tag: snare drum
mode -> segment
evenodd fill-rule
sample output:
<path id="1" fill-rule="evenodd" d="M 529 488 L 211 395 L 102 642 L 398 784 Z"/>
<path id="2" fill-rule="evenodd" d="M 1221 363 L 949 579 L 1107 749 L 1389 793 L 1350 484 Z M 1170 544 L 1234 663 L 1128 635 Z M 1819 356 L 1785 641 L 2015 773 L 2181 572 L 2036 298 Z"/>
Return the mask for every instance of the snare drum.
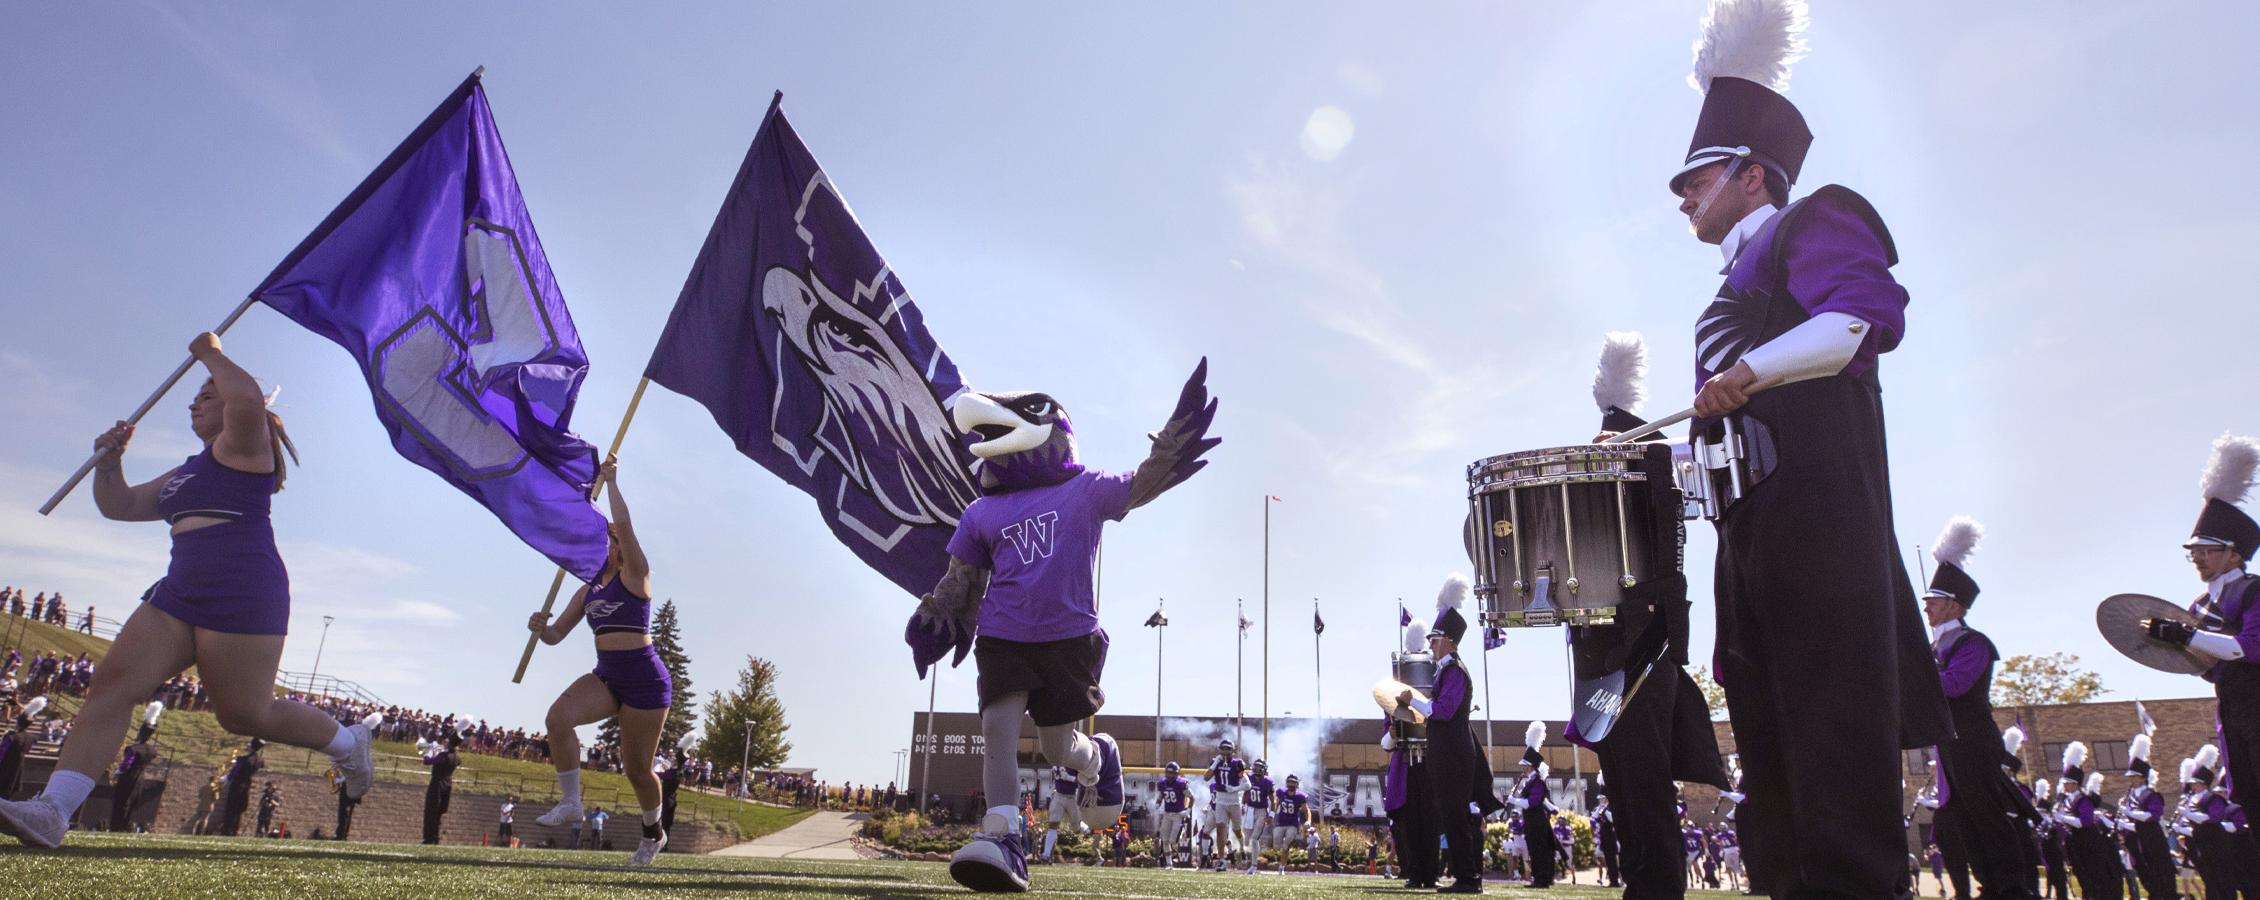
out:
<path id="1" fill-rule="evenodd" d="M 1395 680 L 1416 691 L 1421 696 L 1433 699 L 1435 685 L 1436 665 L 1432 656 L 1428 652 L 1392 653 L 1392 670 Z M 1425 743 L 1425 725 L 1401 721 L 1393 722 L 1401 741 L 1417 746 Z"/>
<path id="2" fill-rule="evenodd" d="M 1473 590 L 1483 605 L 1484 624 L 1506 627 L 1612 624 L 1627 588 L 1668 573 L 1649 571 L 1652 511 L 1643 466 L 1647 444 L 1596 444 L 1569 446 L 1494 456 L 1467 467 L 1470 510 L 1466 538 L 1475 574 Z"/>

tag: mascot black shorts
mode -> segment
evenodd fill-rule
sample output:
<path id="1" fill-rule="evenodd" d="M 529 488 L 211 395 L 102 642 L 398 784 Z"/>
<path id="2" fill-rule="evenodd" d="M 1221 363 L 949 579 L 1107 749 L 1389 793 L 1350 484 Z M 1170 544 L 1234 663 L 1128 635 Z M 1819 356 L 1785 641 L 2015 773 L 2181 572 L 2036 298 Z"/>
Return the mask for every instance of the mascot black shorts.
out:
<path id="1" fill-rule="evenodd" d="M 1072 723 L 1096 713 L 1105 703 L 1100 683 L 1109 642 L 1103 629 L 1082 637 L 1034 643 L 1012 641 L 984 635 L 978 637 L 974 646 L 980 706 L 985 709 L 1000 696 L 1023 691 L 1028 694 L 1027 710 L 1038 726 L 1054 726 Z"/>

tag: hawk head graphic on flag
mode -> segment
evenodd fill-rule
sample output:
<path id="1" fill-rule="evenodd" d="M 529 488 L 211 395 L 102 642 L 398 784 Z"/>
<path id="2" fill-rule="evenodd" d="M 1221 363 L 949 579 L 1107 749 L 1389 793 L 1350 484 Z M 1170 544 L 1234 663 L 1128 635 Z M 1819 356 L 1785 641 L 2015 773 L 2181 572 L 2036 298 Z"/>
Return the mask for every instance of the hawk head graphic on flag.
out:
<path id="1" fill-rule="evenodd" d="M 771 267 L 762 275 L 762 307 L 787 350 L 772 356 L 779 393 L 771 417 L 773 441 L 812 472 L 819 454 L 837 466 L 901 525 L 955 524 L 958 514 L 978 495 L 965 468 L 957 464 L 959 433 L 927 380 L 931 371 L 904 351 L 888 327 L 909 296 L 863 236 L 847 206 L 820 170 L 806 184 L 794 219 L 806 256 Z"/>

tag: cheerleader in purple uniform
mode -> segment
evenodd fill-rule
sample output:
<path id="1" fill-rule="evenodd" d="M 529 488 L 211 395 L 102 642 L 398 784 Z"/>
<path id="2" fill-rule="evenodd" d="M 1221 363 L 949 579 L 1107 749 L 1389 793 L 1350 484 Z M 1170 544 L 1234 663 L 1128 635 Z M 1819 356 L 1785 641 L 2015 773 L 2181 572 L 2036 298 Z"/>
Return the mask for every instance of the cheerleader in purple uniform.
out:
<path id="1" fill-rule="evenodd" d="M 0 828 L 30 846 L 55 847 L 62 841 L 70 821 L 122 744 L 131 711 L 167 680 L 194 664 L 199 670 L 220 726 L 234 733 L 324 751 L 337 767 L 349 797 L 363 796 L 372 782 L 371 738 L 367 725 L 346 726 L 310 705 L 274 697 L 275 677 L 289 618 L 289 584 L 270 520 L 271 496 L 284 486 L 286 453 L 296 458 L 279 416 L 269 411 L 255 379 L 223 354 L 219 337 L 208 332 L 193 339 L 189 352 L 210 374 L 188 408 L 192 430 L 206 446 L 179 466 L 143 484 L 128 484 L 120 461 L 135 429 L 122 421 L 96 440 L 97 450 L 107 451 L 95 468 L 93 496 L 100 513 L 114 521 L 167 521 L 172 535 L 171 565 L 124 624 L 94 680 L 43 794 L 23 802 L 0 802 Z"/>
<path id="2" fill-rule="evenodd" d="M 653 761 L 674 693 L 671 677 L 648 636 L 650 617 L 649 565 L 635 534 L 617 483 L 617 459 L 608 457 L 598 472 L 609 493 L 611 518 L 608 559 L 596 582 L 580 590 L 553 623 L 545 611 L 529 616 L 529 626 L 546 644 L 557 644 L 585 617 L 594 635 L 598 661 L 593 672 L 580 676 L 556 699 L 547 714 L 547 732 L 563 798 L 536 822 L 551 828 L 582 820 L 577 726 L 618 717 L 624 770 L 642 810 L 642 838 L 630 864 L 650 865 L 668 841 L 661 823 L 663 808 L 661 784 L 653 771 Z"/>

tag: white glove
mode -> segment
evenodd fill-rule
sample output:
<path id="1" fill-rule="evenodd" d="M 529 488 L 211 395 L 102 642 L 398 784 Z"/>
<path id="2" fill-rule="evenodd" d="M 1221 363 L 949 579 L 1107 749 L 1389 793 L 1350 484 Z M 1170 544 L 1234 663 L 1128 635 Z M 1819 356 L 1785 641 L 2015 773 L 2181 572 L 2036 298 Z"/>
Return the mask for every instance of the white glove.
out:
<path id="1" fill-rule="evenodd" d="M 2082 824 L 2081 820 L 2075 815 L 2067 813 L 2059 813 L 2054 817 L 2060 822 L 2071 828 L 2079 828 Z"/>
<path id="2" fill-rule="evenodd" d="M 1732 802 L 1739 804 L 1745 801 L 1746 794 L 1741 792 L 1728 791 L 1722 793 L 1722 796 Z"/>
<path id="3" fill-rule="evenodd" d="M 2238 826 L 2232 821 L 2224 820 L 2221 824 L 2224 830 L 2232 835 L 2238 831 Z"/>
<path id="4" fill-rule="evenodd" d="M 2209 815 L 2197 810 L 2192 809 L 2186 813 L 2186 818 L 2191 821 L 2199 824 L 2203 824 L 2210 821 Z"/>
<path id="5" fill-rule="evenodd" d="M 2193 835 L 2192 829 L 2184 825 L 2178 825 L 2173 828 L 2175 833 L 2187 837 Z"/>
<path id="6" fill-rule="evenodd" d="M 1934 810 L 1941 808 L 1941 803 L 1933 797 L 1919 797 L 1916 802 L 1921 806 Z"/>
<path id="7" fill-rule="evenodd" d="M 2130 810 L 2127 815 L 2136 821 L 2146 822 L 2152 820 L 2152 815 L 2146 811 L 2138 810 Z"/>
<path id="8" fill-rule="evenodd" d="M 1385 751 L 1393 751 L 1395 744 L 1395 740 L 1392 733 L 1385 731 L 1380 741 L 1381 748 Z"/>
<path id="9" fill-rule="evenodd" d="M 1526 799 L 1519 797 L 1510 798 L 1510 804 L 1518 811 L 1522 811 L 1528 809 L 1529 803 Z"/>

